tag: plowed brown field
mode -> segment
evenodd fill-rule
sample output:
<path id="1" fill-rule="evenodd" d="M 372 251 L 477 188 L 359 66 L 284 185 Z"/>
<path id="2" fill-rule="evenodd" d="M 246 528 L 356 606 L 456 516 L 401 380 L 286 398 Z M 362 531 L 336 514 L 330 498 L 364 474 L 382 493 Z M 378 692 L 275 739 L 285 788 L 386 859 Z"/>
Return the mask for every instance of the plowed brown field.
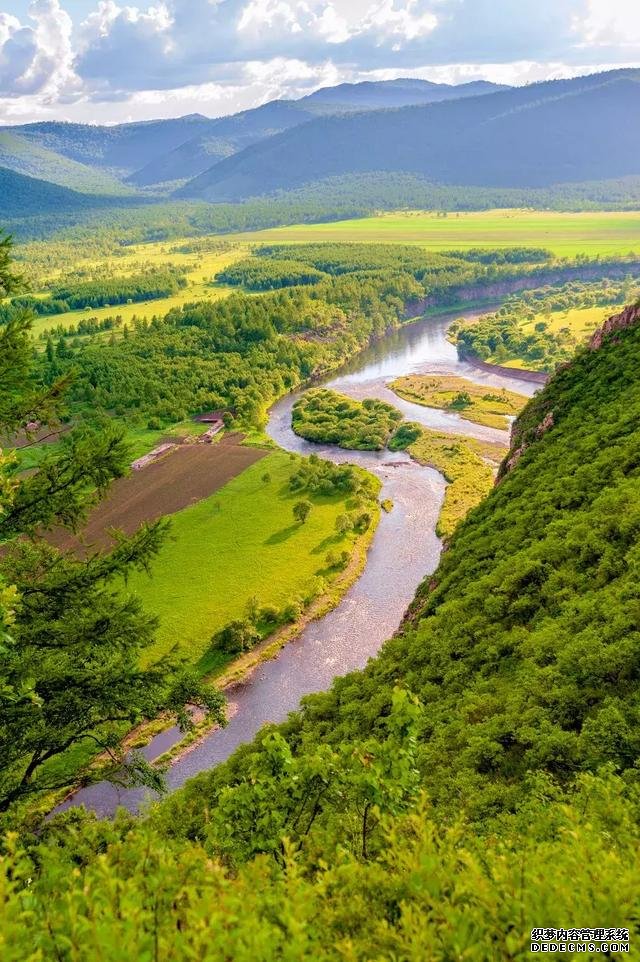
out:
<path id="1" fill-rule="evenodd" d="M 143 469 L 115 482 L 106 497 L 91 514 L 83 531 L 78 536 L 63 530 L 53 531 L 47 540 L 58 547 L 72 549 L 81 556 L 101 548 L 110 547 L 113 543 L 108 530 L 115 528 L 131 534 L 145 521 L 152 521 L 185 508 L 209 496 L 266 454 L 267 451 L 228 442 L 217 444 L 194 444 L 180 445 L 171 453 Z"/>

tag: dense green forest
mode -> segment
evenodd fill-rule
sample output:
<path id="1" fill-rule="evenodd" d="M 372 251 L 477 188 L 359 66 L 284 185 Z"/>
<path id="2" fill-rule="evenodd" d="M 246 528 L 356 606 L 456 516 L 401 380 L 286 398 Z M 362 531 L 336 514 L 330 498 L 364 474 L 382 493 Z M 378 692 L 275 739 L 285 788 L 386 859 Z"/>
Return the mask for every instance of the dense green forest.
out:
<path id="1" fill-rule="evenodd" d="M 570 326 L 561 327 L 558 331 L 549 330 L 549 321 L 552 314 L 587 308 L 624 304 L 638 289 L 638 277 L 631 274 L 622 280 L 604 280 L 590 283 L 573 281 L 559 287 L 544 287 L 511 295 L 497 312 L 485 315 L 474 325 L 456 324 L 453 330 L 460 353 L 484 359 L 490 358 L 497 362 L 516 357 L 534 369 L 549 371 L 572 356 L 575 340 Z M 534 330 L 523 329 L 523 325 L 538 317 Z"/>
<path id="2" fill-rule="evenodd" d="M 238 293 L 219 301 L 202 301 L 169 311 L 167 315 L 122 326 L 122 336 L 85 342 L 63 337 L 49 344 L 38 361 L 42 379 L 48 383 L 63 375 L 74 372 L 69 397 L 73 409 L 92 413 L 101 412 L 126 418 L 132 423 L 155 428 L 184 419 L 187 414 L 211 408 L 226 408 L 239 424 L 261 425 L 267 405 L 302 382 L 332 369 L 360 348 L 405 321 L 407 303 L 421 304 L 427 296 L 432 306 L 454 304 L 465 287 L 477 288 L 479 298 L 498 281 L 515 282 L 520 278 L 545 278 L 549 266 L 535 262 L 539 254 L 532 250 L 533 263 L 485 263 L 426 253 L 415 248 L 385 245 L 342 245 L 298 245 L 297 261 L 319 271 L 316 262 L 327 269 L 320 282 L 310 285 L 286 286 L 258 297 Z M 585 268 L 607 274 L 608 259 L 559 263 L 559 273 Z M 73 283 L 79 289 L 124 284 L 117 279 Z M 277 251 L 269 249 L 254 261 L 278 263 Z M 284 264 L 289 264 L 288 247 L 282 247 Z M 625 286 L 615 288 L 617 300 Z"/>
<path id="3" fill-rule="evenodd" d="M 292 426 L 295 433 L 310 441 L 335 444 L 347 449 L 366 450 L 383 450 L 403 419 L 401 413 L 390 404 L 370 398 L 360 402 L 331 390 L 318 388 L 307 391 L 295 403 L 292 413 Z"/>
<path id="4" fill-rule="evenodd" d="M 233 264 L 226 268 L 217 275 L 218 281 L 234 286 L 241 286 L 251 291 L 263 291 L 304 284 L 318 283 L 326 274 L 310 265 L 292 259 L 282 259 L 271 261 L 264 258 L 248 258 L 238 263 Z"/>
<path id="5" fill-rule="evenodd" d="M 205 302 L 170 311 L 165 318 L 137 324 L 116 342 L 72 346 L 62 339 L 40 359 L 42 375 L 47 382 L 73 370 L 74 376 L 69 395 L 74 405 L 84 409 L 106 411 L 154 426 L 182 420 L 188 413 L 213 408 L 227 408 L 241 424 L 261 425 L 267 405 L 302 381 L 330 369 L 371 340 L 400 324 L 405 302 L 423 291 L 411 276 L 398 274 L 389 278 L 382 274 L 362 281 L 348 276 L 308 288 L 298 287 L 257 298 L 240 294 L 215 302 Z"/>
<path id="6" fill-rule="evenodd" d="M 640 452 L 637 360 L 640 349 L 640 311 L 627 311 L 623 323 L 579 352 L 526 407 L 517 422 L 512 450 L 503 465 L 499 486 L 459 526 L 435 574 L 421 588 L 404 625 L 365 670 L 337 679 L 328 693 L 310 696 L 286 724 L 269 727 L 220 767 L 198 776 L 141 820 L 125 816 L 104 824 L 76 810 L 30 836 L 24 829 L 4 842 L 2 924 L 4 956 L 16 961 L 35 948 L 45 957 L 118 960 L 149 954 L 158 958 L 287 958 L 295 959 L 470 958 L 528 959 L 531 929 L 543 925 L 618 925 L 637 937 L 638 777 L 638 560 Z"/>

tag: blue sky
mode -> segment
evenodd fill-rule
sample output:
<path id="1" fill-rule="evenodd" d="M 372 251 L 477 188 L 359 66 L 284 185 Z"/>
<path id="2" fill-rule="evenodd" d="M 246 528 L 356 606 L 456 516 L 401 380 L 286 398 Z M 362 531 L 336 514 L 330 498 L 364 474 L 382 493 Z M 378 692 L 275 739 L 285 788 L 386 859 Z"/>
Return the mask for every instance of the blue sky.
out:
<path id="1" fill-rule="evenodd" d="M 297 97 L 326 84 L 413 75 L 453 83 L 480 78 L 517 83 L 640 63 L 640 3 L 636 0 L 255 0 L 31 0 L 0 0 L 0 122 L 13 123 L 49 118 L 105 123 L 197 112 L 215 116 L 257 105 L 275 97 Z"/>

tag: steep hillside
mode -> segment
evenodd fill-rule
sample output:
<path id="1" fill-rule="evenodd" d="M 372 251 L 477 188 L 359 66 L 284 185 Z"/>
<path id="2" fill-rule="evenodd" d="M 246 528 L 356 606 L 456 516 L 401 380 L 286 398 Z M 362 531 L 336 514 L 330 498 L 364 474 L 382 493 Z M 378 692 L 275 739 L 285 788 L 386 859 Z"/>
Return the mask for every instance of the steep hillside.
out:
<path id="1" fill-rule="evenodd" d="M 495 187 L 543 187 L 558 183 L 622 177 L 640 173 L 640 73 L 636 71 L 617 71 L 573 80 L 547 82 L 485 95 L 399 109 L 320 118 L 264 141 L 222 161 L 184 187 L 180 194 L 213 200 L 234 199 L 297 186 L 331 176 L 374 171 L 403 171 L 421 174 L 438 183 Z M 616 151 L 609 149 L 615 139 Z"/>
<path id="2" fill-rule="evenodd" d="M 114 198 L 83 194 L 49 182 L 22 175 L 6 168 L 0 166 L 0 207 L 3 217 L 24 217 L 54 213 L 72 212 L 108 206 L 113 203 Z"/>
<path id="3" fill-rule="evenodd" d="M 435 575 L 423 586 L 405 625 L 365 670 L 337 680 L 329 693 L 311 696 L 287 724 L 268 728 L 224 765 L 193 780 L 143 820 L 126 819 L 102 825 L 76 811 L 23 847 L 10 838 L 0 916 L 6 959 L 17 962 L 37 946 L 42 956 L 118 962 L 134 957 L 263 960 L 468 959 L 475 962 L 530 959 L 531 931 L 541 925 L 569 926 L 578 918 L 616 920 L 612 938 L 621 943 L 638 937 L 640 701 L 640 392 L 638 388 L 640 308 L 629 308 L 616 317 L 529 403 L 515 425 L 514 444 L 497 487 L 458 529 Z"/>
<path id="4" fill-rule="evenodd" d="M 78 162 L 37 144 L 9 129 L 0 130 L 0 165 L 27 176 L 47 181 L 85 193 L 122 195 L 135 193 L 132 189 L 127 187 L 106 172 Z"/>

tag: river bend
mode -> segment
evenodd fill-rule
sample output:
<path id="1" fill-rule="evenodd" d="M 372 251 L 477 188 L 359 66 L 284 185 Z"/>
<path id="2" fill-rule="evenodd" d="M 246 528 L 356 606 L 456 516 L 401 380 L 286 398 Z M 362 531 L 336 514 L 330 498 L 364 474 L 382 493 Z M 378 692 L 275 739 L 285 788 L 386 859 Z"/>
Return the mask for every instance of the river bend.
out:
<path id="1" fill-rule="evenodd" d="M 169 789 L 176 789 L 192 776 L 225 760 L 239 745 L 252 739 L 264 723 L 283 721 L 306 694 L 328 689 L 334 677 L 363 667 L 396 630 L 422 579 L 436 569 L 442 547 L 434 531 L 445 491 L 445 481 L 435 470 L 416 464 L 405 453 L 345 451 L 336 447 L 312 444 L 296 436 L 291 429 L 291 410 L 298 393 L 283 398 L 272 407 L 267 432 L 282 448 L 304 454 L 315 453 L 332 461 L 356 463 L 376 475 L 382 483 L 381 499 L 392 499 L 393 509 L 382 516 L 372 542 L 364 572 L 335 609 L 309 625 L 273 659 L 260 664 L 249 677 L 228 692 L 230 720 L 226 728 L 213 731 L 175 761 L 166 776 Z M 455 347 L 446 340 L 447 328 L 458 314 L 412 322 L 364 351 L 323 383 L 327 386 L 355 398 L 376 397 L 394 404 L 407 417 L 434 429 L 482 439 L 506 441 L 507 433 L 468 422 L 456 414 L 424 407 L 399 399 L 386 385 L 397 376 L 414 373 L 457 374 L 478 382 L 531 395 L 538 386 L 517 377 L 486 372 L 458 359 Z M 147 789 L 122 789 L 102 781 L 79 791 L 56 810 L 82 804 L 103 816 L 111 815 L 119 805 L 136 812 L 151 794 Z M 143 751 L 147 759 L 158 757 L 180 738 L 177 728 L 158 734 Z"/>

